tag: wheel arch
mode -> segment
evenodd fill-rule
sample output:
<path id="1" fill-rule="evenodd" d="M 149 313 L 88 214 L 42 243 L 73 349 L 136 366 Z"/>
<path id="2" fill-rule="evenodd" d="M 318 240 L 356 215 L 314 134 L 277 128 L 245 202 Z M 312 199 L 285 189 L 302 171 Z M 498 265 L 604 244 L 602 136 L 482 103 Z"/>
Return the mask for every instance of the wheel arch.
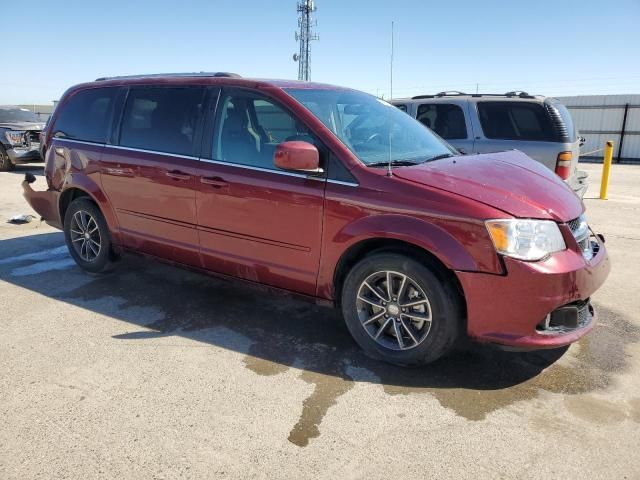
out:
<path id="1" fill-rule="evenodd" d="M 75 183 L 66 187 L 60 194 L 58 202 L 58 211 L 60 216 L 61 224 L 64 224 L 64 217 L 67 210 L 72 201 L 82 197 L 87 198 L 94 202 L 104 217 L 109 229 L 115 244 L 119 243 L 117 223 L 115 215 L 107 198 L 104 194 L 94 182 L 88 180 L 84 183 Z"/>
<path id="2" fill-rule="evenodd" d="M 435 275 L 443 282 L 451 283 L 460 298 L 464 316 L 466 319 L 466 302 L 462 286 L 453 270 L 446 265 L 440 258 L 430 251 L 418 245 L 404 240 L 382 237 L 373 237 L 356 242 L 343 252 L 335 268 L 333 279 L 334 302 L 336 306 L 340 307 L 342 290 L 346 278 L 350 270 L 359 262 L 368 256 L 379 253 L 395 253 L 411 257 L 430 268 Z"/>

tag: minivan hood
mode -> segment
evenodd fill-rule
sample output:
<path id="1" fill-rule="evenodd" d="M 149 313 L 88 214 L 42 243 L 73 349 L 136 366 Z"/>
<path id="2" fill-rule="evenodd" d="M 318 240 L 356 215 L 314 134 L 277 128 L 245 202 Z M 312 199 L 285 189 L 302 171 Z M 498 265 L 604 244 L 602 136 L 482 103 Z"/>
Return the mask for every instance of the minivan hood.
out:
<path id="1" fill-rule="evenodd" d="M 519 151 L 513 150 L 497 153 L 457 156 L 413 166 L 394 169 L 394 175 L 405 180 L 451 192 L 472 199 L 501 210 L 516 217 L 547 219 L 564 222 L 577 218 L 584 210 L 582 202 L 569 187 L 556 174 Z"/>

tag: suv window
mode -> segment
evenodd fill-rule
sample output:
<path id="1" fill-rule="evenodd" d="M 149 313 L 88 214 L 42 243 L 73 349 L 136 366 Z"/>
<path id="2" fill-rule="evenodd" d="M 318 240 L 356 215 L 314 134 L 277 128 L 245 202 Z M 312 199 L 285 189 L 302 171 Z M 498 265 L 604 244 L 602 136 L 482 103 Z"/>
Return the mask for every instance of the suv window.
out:
<path id="1" fill-rule="evenodd" d="M 543 106 L 539 104 L 530 102 L 478 102 L 478 112 L 484 135 L 489 139 L 523 140 L 554 141 L 555 139 L 552 123 Z"/>
<path id="2" fill-rule="evenodd" d="M 71 96 L 61 107 L 60 112 L 55 121 L 53 135 L 73 139 L 99 143 L 105 143 L 110 122 L 113 103 L 118 89 L 112 88 L 100 88 L 79 91 Z"/>
<path id="3" fill-rule="evenodd" d="M 194 155 L 195 130 L 202 111 L 204 95 L 204 88 L 145 87 L 131 89 L 128 95 L 123 117 L 119 144 L 123 146 L 161 152 L 185 155 Z"/>
<path id="4" fill-rule="evenodd" d="M 420 104 L 417 111 L 417 119 L 426 126 L 434 131 L 444 139 L 467 139 L 467 132 L 465 118 L 462 108 L 457 105 L 451 104 L 442 104 Z"/>
<path id="5" fill-rule="evenodd" d="M 231 163 L 277 170 L 272 160 L 277 145 L 283 142 L 297 140 L 318 145 L 306 127 L 278 105 L 271 101 L 248 93 L 233 93 L 223 97 L 218 107 L 216 130 L 214 134 L 213 158 Z"/>
<path id="6" fill-rule="evenodd" d="M 395 107 L 402 111 L 406 113 L 408 109 L 407 110 L 407 105 L 403 104 L 396 104 Z"/>

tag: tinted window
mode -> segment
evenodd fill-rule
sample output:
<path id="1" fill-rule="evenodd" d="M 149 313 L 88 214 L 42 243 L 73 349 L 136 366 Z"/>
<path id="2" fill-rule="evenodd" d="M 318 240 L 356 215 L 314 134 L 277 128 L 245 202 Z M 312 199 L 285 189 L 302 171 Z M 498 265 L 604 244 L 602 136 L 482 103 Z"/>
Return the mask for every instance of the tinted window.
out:
<path id="1" fill-rule="evenodd" d="M 478 102 L 478 110 L 482 128 L 486 137 L 492 139 L 525 140 L 552 141 L 555 139 L 552 124 L 542 105 L 528 102 Z"/>
<path id="2" fill-rule="evenodd" d="M 399 104 L 395 105 L 395 107 L 404 112 L 407 112 L 407 105 L 403 104 Z"/>
<path id="3" fill-rule="evenodd" d="M 213 150 L 213 158 L 233 163 L 271 169 L 276 169 L 273 162 L 273 155 L 278 144 L 287 141 L 297 140 L 317 144 L 307 128 L 279 106 L 271 101 L 248 94 L 239 93 L 223 96 L 218 107 L 218 117 Z"/>
<path id="4" fill-rule="evenodd" d="M 80 91 L 72 95 L 61 107 L 60 112 L 55 122 L 53 134 L 59 136 L 91 142 L 105 143 L 110 122 L 113 105 L 117 89 L 109 88 L 101 88 Z"/>
<path id="5" fill-rule="evenodd" d="M 120 137 L 120 145 L 135 148 L 184 155 L 194 155 L 195 135 L 197 125 L 202 111 L 204 90 L 200 88 L 184 88 L 148 87 L 131 89 L 125 106 Z"/>
<path id="6" fill-rule="evenodd" d="M 423 104 L 418 106 L 417 119 L 426 126 L 434 131 L 444 139 L 467 139 L 467 130 L 463 110 L 459 106 L 451 104 Z"/>

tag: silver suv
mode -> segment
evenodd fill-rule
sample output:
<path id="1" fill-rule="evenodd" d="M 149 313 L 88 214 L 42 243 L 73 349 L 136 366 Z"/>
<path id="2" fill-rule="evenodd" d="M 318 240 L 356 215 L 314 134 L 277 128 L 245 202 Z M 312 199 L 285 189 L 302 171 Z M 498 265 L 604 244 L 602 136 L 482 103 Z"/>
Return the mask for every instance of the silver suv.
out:
<path id="1" fill-rule="evenodd" d="M 587 188 L 587 173 L 577 170 L 580 147 L 584 141 L 578 134 L 568 109 L 556 99 L 516 91 L 503 94 L 467 94 L 460 92 L 443 92 L 433 95 L 421 95 L 410 98 L 392 99 L 391 103 L 423 123 L 463 153 L 486 153 L 514 149 L 521 151 L 554 171 L 582 198 Z"/>

